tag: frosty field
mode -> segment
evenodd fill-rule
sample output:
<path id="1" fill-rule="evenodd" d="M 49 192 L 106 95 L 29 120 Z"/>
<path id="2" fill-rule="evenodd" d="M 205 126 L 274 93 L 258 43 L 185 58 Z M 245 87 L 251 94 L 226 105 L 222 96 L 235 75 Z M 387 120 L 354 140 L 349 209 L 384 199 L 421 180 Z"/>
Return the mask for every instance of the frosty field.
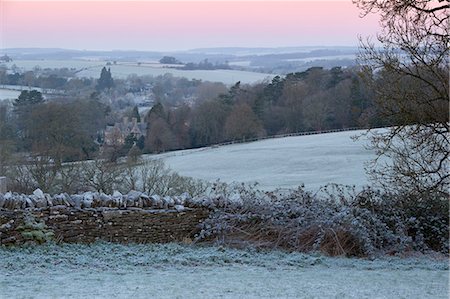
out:
<path id="1" fill-rule="evenodd" d="M 113 78 L 119 78 L 123 79 L 132 74 L 135 74 L 140 76 L 147 75 L 157 76 L 169 73 L 177 77 L 184 77 L 188 79 L 197 79 L 205 81 L 220 82 L 227 84 L 233 84 L 240 80 L 243 83 L 253 83 L 264 80 L 268 78 L 271 80 L 274 75 L 269 74 L 234 70 L 180 70 L 172 68 L 165 68 L 162 64 L 148 63 L 144 63 L 140 65 L 136 63 L 126 62 L 120 62 L 116 65 L 108 65 L 111 70 Z M 70 60 L 16 60 L 7 64 L 10 68 L 14 64 L 19 68 L 23 70 L 31 70 L 37 66 L 44 68 L 74 68 L 79 71 L 76 76 L 83 77 L 87 77 L 98 78 L 102 68 L 106 65 L 106 61 Z"/>
<path id="2" fill-rule="evenodd" d="M 45 91 L 41 88 L 32 86 L 12 85 L 0 85 L 0 101 L 5 100 L 12 100 L 17 99 L 23 90 L 31 91 L 32 90 L 36 90 L 40 92 L 44 92 Z M 44 97 L 45 99 L 45 94 Z"/>
<path id="3" fill-rule="evenodd" d="M 163 158 L 169 167 L 183 175 L 210 181 L 220 180 L 226 182 L 243 182 L 247 183 L 258 182 L 260 188 L 268 190 L 278 188 L 295 188 L 303 183 L 307 189 L 313 190 L 328 183 L 334 183 L 361 186 L 368 182 L 364 168 L 364 163 L 375 157 L 374 153 L 364 148 L 368 140 L 364 137 L 355 142 L 350 138 L 366 131 L 349 131 L 343 132 L 270 139 L 255 142 L 181 151 L 152 156 L 158 158 Z"/>
<path id="4" fill-rule="evenodd" d="M 172 68 L 168 68 L 140 65 L 142 66 L 132 65 L 113 65 L 108 67 L 110 67 L 114 78 L 125 78 L 132 73 L 141 76 L 146 75 L 157 76 L 169 73 L 176 77 L 183 77 L 189 79 L 196 79 L 204 81 L 219 82 L 226 84 L 234 84 L 238 81 L 245 83 L 253 83 L 267 79 L 271 80 L 274 75 L 261 73 L 233 70 L 180 70 Z M 77 74 L 80 77 L 91 77 L 95 78 L 99 76 L 102 67 L 95 67 L 82 71 Z"/>
<path id="5" fill-rule="evenodd" d="M 13 90 L 7 89 L 0 89 L 0 101 L 3 100 L 11 99 L 15 99 L 20 95 L 20 91 Z"/>
<path id="6" fill-rule="evenodd" d="M 438 259 L 427 257 L 402 259 L 390 257 L 371 260 L 342 258 L 330 258 L 313 254 L 289 253 L 278 251 L 264 252 L 207 247 L 186 246 L 173 244 L 161 245 L 122 245 L 101 243 L 92 245 L 45 245 L 32 248 L 0 249 L 0 298 L 271 298 L 448 298 L 448 264 L 445 258 Z"/>

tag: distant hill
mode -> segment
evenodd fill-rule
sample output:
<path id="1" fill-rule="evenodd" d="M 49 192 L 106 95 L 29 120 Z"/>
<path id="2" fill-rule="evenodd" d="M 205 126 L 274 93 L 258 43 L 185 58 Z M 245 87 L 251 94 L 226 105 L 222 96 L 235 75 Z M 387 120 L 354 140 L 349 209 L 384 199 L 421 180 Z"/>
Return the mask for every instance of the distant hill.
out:
<path id="1" fill-rule="evenodd" d="M 283 74 L 298 71 L 303 71 L 312 66 L 318 66 L 329 68 L 337 66 L 346 67 L 355 65 L 355 56 L 358 51 L 358 47 L 330 46 L 321 46 L 309 47 L 287 47 L 269 48 L 257 47 L 253 48 L 233 47 L 209 48 L 201 48 L 182 51 L 169 51 L 165 52 L 151 51 L 118 50 L 104 51 L 82 50 L 51 48 L 9 48 L 0 50 L 0 56 L 6 54 L 15 60 L 108 60 L 133 62 L 158 61 L 165 56 L 171 56 L 184 63 L 199 63 L 205 59 L 214 64 L 229 64 L 234 68 L 244 70 Z"/>

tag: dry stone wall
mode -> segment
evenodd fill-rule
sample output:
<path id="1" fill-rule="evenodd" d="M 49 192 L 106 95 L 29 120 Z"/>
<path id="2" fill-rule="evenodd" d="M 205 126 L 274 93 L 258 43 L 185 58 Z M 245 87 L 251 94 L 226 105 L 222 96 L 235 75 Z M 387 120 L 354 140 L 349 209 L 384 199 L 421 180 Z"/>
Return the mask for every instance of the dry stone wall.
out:
<path id="1" fill-rule="evenodd" d="M 73 243 L 89 243 L 101 240 L 106 241 L 125 243 L 144 243 L 189 242 L 199 230 L 199 224 L 209 216 L 209 208 L 202 206 L 194 206 L 187 196 L 176 198 L 167 198 L 151 197 L 144 194 L 133 192 L 132 196 L 115 194 L 115 196 L 93 193 L 87 193 L 80 195 L 60 195 L 50 196 L 39 191 L 31 196 L 12 194 L 0 194 L 0 245 L 20 245 L 28 242 L 41 243 L 51 240 Z"/>

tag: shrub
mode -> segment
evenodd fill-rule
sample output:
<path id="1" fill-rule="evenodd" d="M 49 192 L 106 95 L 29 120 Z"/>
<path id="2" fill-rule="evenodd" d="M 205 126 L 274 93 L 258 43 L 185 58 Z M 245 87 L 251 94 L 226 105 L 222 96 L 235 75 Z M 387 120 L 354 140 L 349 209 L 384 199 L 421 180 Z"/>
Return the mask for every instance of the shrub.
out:
<path id="1" fill-rule="evenodd" d="M 253 246 L 265 248 L 277 248 L 300 251 L 321 251 L 330 255 L 362 256 L 373 255 L 378 253 L 399 254 L 409 250 L 427 251 L 432 250 L 448 252 L 448 200 L 431 195 L 432 199 L 418 199 L 409 194 L 394 194 L 384 193 L 367 187 L 358 192 L 351 188 L 333 185 L 325 187 L 317 195 L 300 188 L 286 192 L 264 192 L 240 185 L 225 187 L 223 185 L 218 188 L 223 195 L 217 194 L 211 196 L 209 204 L 213 211 L 210 216 L 202 225 L 202 229 L 196 241 L 214 242 L 231 246 Z M 205 205 L 205 201 L 197 197 L 197 201 Z"/>

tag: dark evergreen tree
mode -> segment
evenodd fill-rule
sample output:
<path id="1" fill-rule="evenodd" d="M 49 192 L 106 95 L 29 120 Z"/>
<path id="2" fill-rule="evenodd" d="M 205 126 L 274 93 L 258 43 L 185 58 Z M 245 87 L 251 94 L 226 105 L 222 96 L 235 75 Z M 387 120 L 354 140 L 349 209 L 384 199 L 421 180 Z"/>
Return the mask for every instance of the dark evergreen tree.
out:
<path id="1" fill-rule="evenodd" d="M 42 95 L 40 91 L 34 90 L 28 91 L 24 89 L 19 96 L 13 103 L 16 118 L 17 130 L 17 134 L 19 142 L 19 148 L 27 150 L 31 149 L 31 143 L 29 139 L 29 131 L 34 125 L 31 119 L 31 115 L 34 109 L 45 102 Z"/>
<path id="2" fill-rule="evenodd" d="M 124 146 L 123 144 L 122 153 L 123 154 L 129 153 L 127 152 L 135 145 L 137 141 L 136 137 L 132 134 L 130 134 L 126 136 Z"/>
<path id="3" fill-rule="evenodd" d="M 114 81 L 113 81 L 110 68 L 106 69 L 106 67 L 103 67 L 101 72 L 100 77 L 98 80 L 96 88 L 98 91 L 102 91 L 106 89 L 110 89 L 110 88 L 114 87 Z"/>
<path id="4" fill-rule="evenodd" d="M 139 107 L 135 106 L 134 107 L 132 111 L 132 115 L 131 113 L 132 118 L 136 118 L 137 120 L 137 122 L 141 122 L 141 120 L 138 108 Z"/>
<path id="5" fill-rule="evenodd" d="M 154 105 L 148 113 L 146 117 L 146 122 L 151 122 L 151 120 L 157 118 L 161 118 L 166 119 L 166 114 L 163 106 L 159 101 L 158 103 Z"/>
<path id="6" fill-rule="evenodd" d="M 19 96 L 14 102 L 13 104 L 16 109 L 16 110 L 22 108 L 20 107 L 24 107 L 32 105 L 40 104 L 44 102 L 44 97 L 43 99 L 42 93 L 36 90 L 26 91 L 28 90 L 23 90 Z"/>
<path id="7" fill-rule="evenodd" d="M 146 137 L 142 136 L 136 141 L 136 146 L 142 151 L 144 149 L 145 145 L 145 138 Z"/>

